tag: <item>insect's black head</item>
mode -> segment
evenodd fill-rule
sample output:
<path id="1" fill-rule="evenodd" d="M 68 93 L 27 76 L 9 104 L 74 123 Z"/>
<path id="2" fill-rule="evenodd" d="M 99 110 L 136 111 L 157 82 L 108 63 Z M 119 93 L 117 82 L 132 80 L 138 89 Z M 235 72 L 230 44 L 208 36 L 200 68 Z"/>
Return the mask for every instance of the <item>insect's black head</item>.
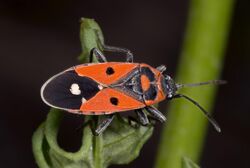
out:
<path id="1" fill-rule="evenodd" d="M 172 78 L 168 75 L 165 75 L 165 73 L 162 80 L 162 84 L 163 90 L 164 92 L 167 97 L 168 98 L 172 98 L 176 93 L 177 89 L 176 84 Z"/>

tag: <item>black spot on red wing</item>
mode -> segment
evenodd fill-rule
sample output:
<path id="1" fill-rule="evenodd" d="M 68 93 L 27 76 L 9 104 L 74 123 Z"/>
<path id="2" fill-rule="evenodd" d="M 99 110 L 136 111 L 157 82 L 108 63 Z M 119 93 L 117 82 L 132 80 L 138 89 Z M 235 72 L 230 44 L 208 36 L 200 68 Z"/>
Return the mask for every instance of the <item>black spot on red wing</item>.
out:
<path id="1" fill-rule="evenodd" d="M 115 73 L 114 69 L 112 67 L 108 67 L 106 70 L 106 74 L 109 75 L 111 75 Z"/>
<path id="2" fill-rule="evenodd" d="M 115 97 L 111 97 L 110 100 L 111 104 L 116 105 L 118 105 L 118 101 L 119 102 L 117 98 Z"/>
<path id="3" fill-rule="evenodd" d="M 77 73 L 73 70 L 71 71 L 67 71 L 57 76 L 50 81 L 45 87 L 42 94 L 43 94 L 44 99 L 50 104 L 57 107 L 61 108 L 70 109 L 79 109 L 82 103 L 82 98 L 88 100 L 94 96 L 99 91 L 98 84 L 93 80 L 87 77 L 82 77 L 77 75 Z M 75 95 L 71 93 L 70 88 L 73 83 L 79 84 L 78 85 L 81 92 L 79 95 Z"/>

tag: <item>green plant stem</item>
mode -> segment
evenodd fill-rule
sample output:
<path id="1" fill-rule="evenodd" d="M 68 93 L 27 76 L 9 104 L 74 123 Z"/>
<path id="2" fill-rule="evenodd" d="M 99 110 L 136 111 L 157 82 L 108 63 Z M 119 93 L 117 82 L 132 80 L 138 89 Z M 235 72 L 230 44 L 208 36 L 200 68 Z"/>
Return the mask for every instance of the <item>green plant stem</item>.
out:
<path id="1" fill-rule="evenodd" d="M 176 82 L 187 83 L 205 81 L 218 78 L 222 69 L 224 50 L 229 29 L 229 25 L 233 7 L 234 0 L 191 0 L 187 30 L 182 53 L 178 67 Z M 195 106 L 185 100 L 174 100 L 170 105 L 168 121 L 164 126 L 161 139 L 155 167 L 158 168 L 180 168 L 183 156 L 189 158 L 195 162 L 199 161 L 202 146 L 206 133 L 207 120 Z M 211 111 L 213 102 L 214 102 L 216 88 L 212 86 L 206 87 L 184 89 L 180 92 L 193 98 L 200 103 L 203 107 L 209 111 Z"/>

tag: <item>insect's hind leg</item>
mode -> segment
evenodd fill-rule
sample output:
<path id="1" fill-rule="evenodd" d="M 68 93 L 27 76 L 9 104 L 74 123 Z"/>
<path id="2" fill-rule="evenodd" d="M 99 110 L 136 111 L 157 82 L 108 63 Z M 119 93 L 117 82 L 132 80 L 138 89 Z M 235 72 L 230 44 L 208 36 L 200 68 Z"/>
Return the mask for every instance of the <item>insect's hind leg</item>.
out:
<path id="1" fill-rule="evenodd" d="M 89 62 L 92 63 L 93 61 L 93 57 L 95 56 L 97 60 L 97 61 L 102 63 L 103 62 L 107 62 L 107 60 L 103 53 L 98 49 L 97 48 L 93 48 L 90 53 L 90 55 Z"/>
<path id="2" fill-rule="evenodd" d="M 101 38 L 102 34 L 101 36 L 100 33 L 97 31 L 95 31 L 97 38 L 98 36 L 99 43 L 103 49 L 105 51 L 118 52 L 125 53 L 126 55 L 126 62 L 128 62 L 132 63 L 133 61 L 133 55 L 131 51 L 125 48 L 118 47 L 106 45 L 104 44 L 102 39 Z M 107 62 L 107 61 L 104 55 L 102 54 L 105 59 L 105 61 L 101 61 L 97 60 L 100 62 Z M 91 60 L 90 62 L 92 62 Z"/>
<path id="3" fill-rule="evenodd" d="M 110 114 L 112 115 L 105 115 L 108 117 L 101 121 L 101 122 L 97 127 L 94 132 L 96 136 L 100 134 L 107 129 L 107 128 L 111 123 L 114 118 L 114 114 Z"/>
<path id="4" fill-rule="evenodd" d="M 118 52 L 125 53 L 126 55 L 126 62 L 128 62 L 132 63 L 133 61 L 133 55 L 131 51 L 125 48 L 118 47 L 106 45 L 103 45 L 104 52 L 105 51 Z"/>

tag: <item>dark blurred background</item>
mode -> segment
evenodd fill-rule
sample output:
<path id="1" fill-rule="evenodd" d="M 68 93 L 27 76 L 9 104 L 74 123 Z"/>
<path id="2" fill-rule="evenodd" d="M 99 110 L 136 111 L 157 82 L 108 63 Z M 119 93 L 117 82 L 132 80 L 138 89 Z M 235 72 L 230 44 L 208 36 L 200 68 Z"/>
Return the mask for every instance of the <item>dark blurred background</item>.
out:
<path id="1" fill-rule="evenodd" d="M 0 70 L 1 78 L 0 89 L 1 100 L 0 131 L 1 135 L 0 142 L 0 157 L 1 167 L 36 167 L 31 148 L 31 136 L 38 126 L 44 121 L 49 108 L 41 101 L 39 92 L 42 84 L 53 74 L 79 63 L 76 58 L 81 51 L 79 37 L 79 18 L 84 17 L 94 18 L 101 26 L 108 44 L 129 48 L 134 53 L 136 62 L 145 62 L 156 66 L 163 63 L 167 65 L 169 74 L 174 75 L 181 49 L 186 24 L 189 0 L 123 1 L 110 1 L 77 0 L 73 1 L 61 0 L 40 1 L 26 0 L 0 0 Z M 249 159 L 250 143 L 250 111 L 247 105 L 249 100 L 250 90 L 249 70 L 250 38 L 250 0 L 238 0 L 235 5 L 234 14 L 231 24 L 231 29 L 226 49 L 225 64 L 221 78 L 230 81 L 227 85 L 220 87 L 214 110 L 215 119 L 219 122 L 223 130 L 222 134 L 216 133 L 213 129 L 209 129 L 201 161 L 201 167 L 219 168 L 224 167 L 236 167 L 245 168 L 250 167 Z M 153 136 L 145 145 L 139 157 L 128 166 L 111 166 L 115 167 L 152 167 L 154 162 L 161 129 L 160 123 L 156 128 Z M 80 137 L 75 132 L 75 128 L 80 122 L 75 122 L 75 117 L 67 113 L 64 130 L 59 136 L 64 137 L 60 142 L 66 149 L 75 151 L 79 147 Z"/>

